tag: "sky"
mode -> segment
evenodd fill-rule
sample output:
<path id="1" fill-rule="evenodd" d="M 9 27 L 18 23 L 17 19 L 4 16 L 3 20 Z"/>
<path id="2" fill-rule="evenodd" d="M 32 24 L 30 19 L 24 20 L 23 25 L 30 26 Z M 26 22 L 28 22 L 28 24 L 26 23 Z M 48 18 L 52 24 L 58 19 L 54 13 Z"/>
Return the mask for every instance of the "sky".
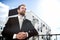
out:
<path id="1" fill-rule="evenodd" d="M 7 0 L 0 0 L 0 2 L 1 2 L 9 6 L 10 9 L 13 9 L 17 7 L 21 4 L 26 4 L 27 8 L 27 10 L 31 10 L 41 19 L 47 24 L 51 27 L 52 33 L 60 33 L 60 0 L 9 0 L 11 1 Z"/>

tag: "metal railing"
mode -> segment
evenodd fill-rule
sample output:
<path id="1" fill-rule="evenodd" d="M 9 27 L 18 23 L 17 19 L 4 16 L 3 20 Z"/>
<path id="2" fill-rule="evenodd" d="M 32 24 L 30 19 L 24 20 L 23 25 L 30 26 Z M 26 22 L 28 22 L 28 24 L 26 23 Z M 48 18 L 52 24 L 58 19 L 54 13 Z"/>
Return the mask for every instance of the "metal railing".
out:
<path id="1" fill-rule="evenodd" d="M 38 35 L 38 40 L 41 40 L 39 39 L 39 36 L 43 36 L 43 37 L 46 36 L 46 39 L 45 40 L 58 40 L 58 36 L 60 36 L 60 34 L 47 34 L 45 35 L 44 33 L 43 35 Z M 52 39 L 53 36 L 56 38 Z M 48 38 L 47 38 L 48 37 Z M 44 40 L 44 39 L 43 40 Z"/>
<path id="2" fill-rule="evenodd" d="M 42 35 L 37 35 L 37 39 L 38 40 L 59 40 L 58 37 L 59 35 L 60 37 L 60 34 L 47 34 L 49 35 L 44 34 Z M 5 38 L 3 38 L 0 34 L 0 40 L 5 40 Z M 54 36 L 55 38 L 54 39 L 50 38 Z M 37 40 L 35 39 L 34 38 L 33 36 L 33 39 L 34 40 Z M 41 37 L 42 37 L 42 39 L 38 38 Z M 45 37 L 45 38 L 44 39 L 44 37 Z"/>

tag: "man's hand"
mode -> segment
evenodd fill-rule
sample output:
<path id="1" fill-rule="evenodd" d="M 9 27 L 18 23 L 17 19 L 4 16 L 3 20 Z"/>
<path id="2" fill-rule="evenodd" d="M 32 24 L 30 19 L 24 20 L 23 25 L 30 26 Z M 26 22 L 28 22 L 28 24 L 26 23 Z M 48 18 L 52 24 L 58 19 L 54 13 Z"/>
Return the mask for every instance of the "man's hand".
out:
<path id="1" fill-rule="evenodd" d="M 26 32 L 18 32 L 20 33 L 16 34 L 16 38 L 19 39 L 25 39 L 27 36 Z"/>

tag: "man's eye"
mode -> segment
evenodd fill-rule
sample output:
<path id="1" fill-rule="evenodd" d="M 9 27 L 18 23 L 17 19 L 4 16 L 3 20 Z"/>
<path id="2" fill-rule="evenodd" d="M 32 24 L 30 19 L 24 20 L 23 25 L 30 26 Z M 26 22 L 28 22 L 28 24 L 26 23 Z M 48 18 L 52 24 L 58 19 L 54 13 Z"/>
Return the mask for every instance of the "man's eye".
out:
<path id="1" fill-rule="evenodd" d="M 22 9 L 24 9 L 23 7 Z"/>
<path id="2" fill-rule="evenodd" d="M 26 11 L 26 8 L 25 9 Z"/>
<path id="3" fill-rule="evenodd" d="M 21 8 L 24 9 L 26 10 L 26 8 Z"/>

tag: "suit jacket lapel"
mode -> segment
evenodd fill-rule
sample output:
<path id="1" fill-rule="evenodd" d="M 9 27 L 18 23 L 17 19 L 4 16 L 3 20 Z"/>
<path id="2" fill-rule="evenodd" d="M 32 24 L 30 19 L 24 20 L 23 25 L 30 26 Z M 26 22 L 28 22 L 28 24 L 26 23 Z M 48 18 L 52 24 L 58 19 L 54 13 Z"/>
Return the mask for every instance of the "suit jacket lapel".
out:
<path id="1" fill-rule="evenodd" d="M 20 27 L 20 31 L 22 31 L 24 26 L 26 17 L 24 15 L 24 17 L 21 28 Z"/>
<path id="2" fill-rule="evenodd" d="M 25 23 L 25 17 L 23 20 L 22 26 L 20 30 L 20 27 L 18 17 L 15 18 L 17 19 L 15 19 L 17 24 L 19 25 L 17 25 L 20 31 L 23 31 L 23 29 L 25 26 L 24 27 Z"/>
<path id="3" fill-rule="evenodd" d="M 17 26 L 19 29 L 20 32 L 20 27 L 18 17 L 15 18 L 16 21 L 15 21 L 17 25 Z"/>

